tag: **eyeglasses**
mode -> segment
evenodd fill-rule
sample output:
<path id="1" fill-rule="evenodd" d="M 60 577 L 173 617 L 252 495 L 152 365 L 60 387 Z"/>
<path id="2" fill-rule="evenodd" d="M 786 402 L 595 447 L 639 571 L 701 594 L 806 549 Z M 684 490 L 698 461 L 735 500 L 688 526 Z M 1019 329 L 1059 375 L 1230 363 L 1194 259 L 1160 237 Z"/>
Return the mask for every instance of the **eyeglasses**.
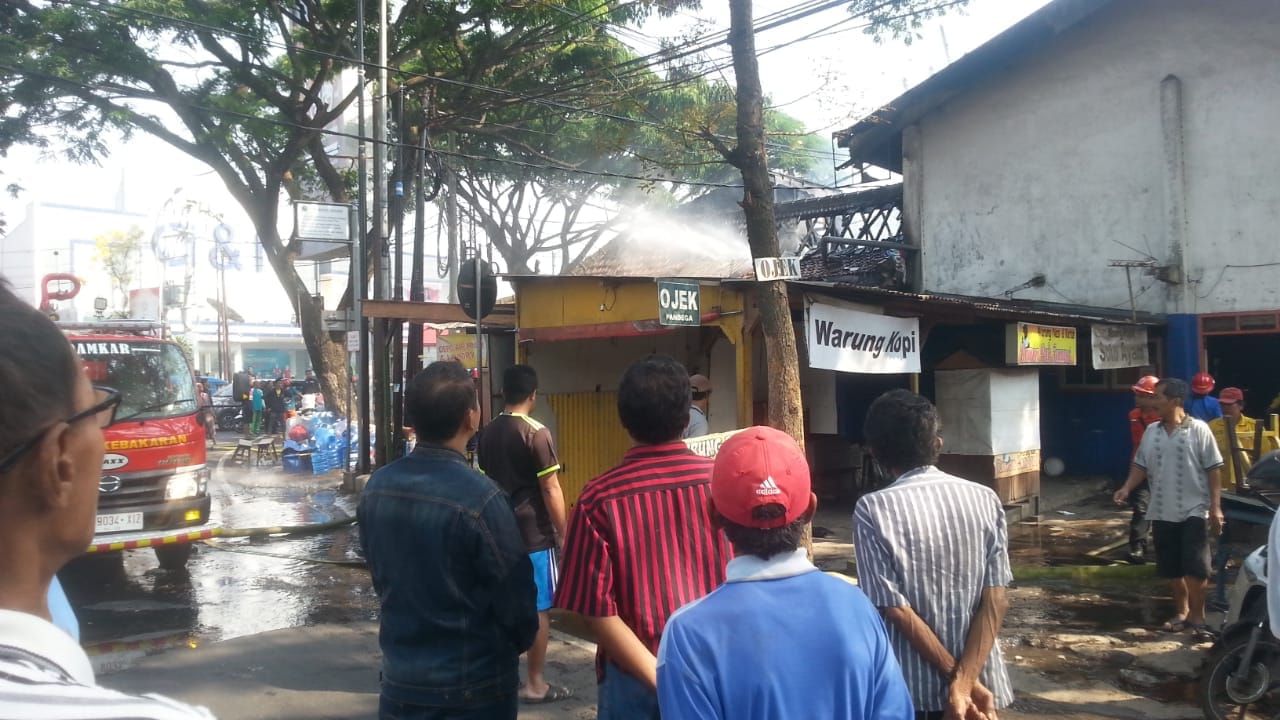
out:
<path id="1" fill-rule="evenodd" d="M 102 386 L 94 386 L 96 404 L 88 408 L 60 421 L 69 425 L 84 420 L 96 417 L 99 427 L 105 429 L 115 422 L 116 413 L 122 399 L 121 393 L 113 388 Z M 53 425 L 50 425 L 16 447 L 0 461 L 0 473 L 7 471 L 25 453 L 37 445 L 39 441 Z"/>

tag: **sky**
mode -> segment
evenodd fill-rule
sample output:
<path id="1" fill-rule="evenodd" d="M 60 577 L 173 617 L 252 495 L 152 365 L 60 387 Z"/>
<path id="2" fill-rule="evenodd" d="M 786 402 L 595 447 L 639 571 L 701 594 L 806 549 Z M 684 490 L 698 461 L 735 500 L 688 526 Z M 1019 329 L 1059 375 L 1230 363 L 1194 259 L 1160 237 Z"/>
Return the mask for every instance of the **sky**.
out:
<path id="1" fill-rule="evenodd" d="M 966 8 L 929 23 L 909 46 L 891 37 L 878 42 L 864 34 L 841 6 L 758 35 L 757 50 L 788 45 L 760 57 L 763 88 L 776 107 L 804 121 L 807 128 L 825 139 L 896 96 L 1045 4 L 1046 0 L 972 0 Z M 111 207 L 122 197 L 125 209 L 154 216 L 179 187 L 185 197 L 196 197 L 240 227 L 248 226 L 216 176 L 204 165 L 158 141 L 138 133 L 133 139 L 112 143 L 111 154 L 98 166 L 78 165 L 25 148 L 16 148 L 0 161 L 3 183 L 16 182 L 25 189 L 16 200 L 3 195 L 0 206 L 11 228 L 21 222 L 31 200 Z M 679 37 L 692 31 L 711 31 L 728 28 L 728 5 L 724 0 L 706 0 L 699 11 L 683 11 L 675 17 L 648 22 L 640 32 L 651 37 Z M 796 0 L 760 0 L 754 5 L 757 18 L 795 6 Z M 652 52 L 652 46 L 628 33 L 637 51 Z M 836 32 L 821 38 L 797 41 L 805 35 Z M 251 244 L 252 234 L 238 241 Z"/>

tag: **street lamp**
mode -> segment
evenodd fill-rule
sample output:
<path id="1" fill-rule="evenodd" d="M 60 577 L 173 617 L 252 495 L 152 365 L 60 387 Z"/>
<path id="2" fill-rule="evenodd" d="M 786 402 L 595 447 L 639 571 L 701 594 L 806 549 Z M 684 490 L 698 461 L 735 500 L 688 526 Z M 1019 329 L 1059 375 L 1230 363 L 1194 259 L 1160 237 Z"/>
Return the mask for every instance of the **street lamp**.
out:
<path id="1" fill-rule="evenodd" d="M 228 305 L 229 300 L 226 289 L 225 272 L 228 266 L 239 268 L 238 253 L 231 247 L 234 233 L 231 227 L 224 223 L 219 223 L 213 231 L 215 245 L 210 255 L 210 259 L 218 273 L 219 285 L 218 330 L 219 363 L 221 371 L 225 379 L 230 380 L 232 376 L 229 342 Z"/>

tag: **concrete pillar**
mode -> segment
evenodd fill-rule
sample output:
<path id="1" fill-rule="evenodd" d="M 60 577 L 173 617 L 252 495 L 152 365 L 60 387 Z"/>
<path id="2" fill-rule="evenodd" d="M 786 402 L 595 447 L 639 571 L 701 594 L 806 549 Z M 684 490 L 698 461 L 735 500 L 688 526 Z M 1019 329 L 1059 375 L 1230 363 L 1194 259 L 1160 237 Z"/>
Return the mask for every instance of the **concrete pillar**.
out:
<path id="1" fill-rule="evenodd" d="M 1167 364 L 1164 375 L 1183 379 L 1189 382 L 1193 375 L 1200 371 L 1200 355 L 1201 345 L 1199 329 L 1199 319 L 1197 315 L 1184 313 L 1169 314 L 1166 347 Z"/>

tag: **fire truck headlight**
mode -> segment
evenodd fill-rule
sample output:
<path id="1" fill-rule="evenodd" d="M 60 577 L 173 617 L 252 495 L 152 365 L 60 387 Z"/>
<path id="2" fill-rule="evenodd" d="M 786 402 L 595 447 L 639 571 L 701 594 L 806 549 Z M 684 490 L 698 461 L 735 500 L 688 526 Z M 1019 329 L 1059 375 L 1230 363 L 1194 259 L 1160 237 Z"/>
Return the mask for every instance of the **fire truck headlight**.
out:
<path id="1" fill-rule="evenodd" d="M 201 469 L 196 471 L 180 473 L 170 478 L 166 487 L 166 500 L 182 499 L 201 496 L 205 494 L 209 473 L 208 469 Z"/>

